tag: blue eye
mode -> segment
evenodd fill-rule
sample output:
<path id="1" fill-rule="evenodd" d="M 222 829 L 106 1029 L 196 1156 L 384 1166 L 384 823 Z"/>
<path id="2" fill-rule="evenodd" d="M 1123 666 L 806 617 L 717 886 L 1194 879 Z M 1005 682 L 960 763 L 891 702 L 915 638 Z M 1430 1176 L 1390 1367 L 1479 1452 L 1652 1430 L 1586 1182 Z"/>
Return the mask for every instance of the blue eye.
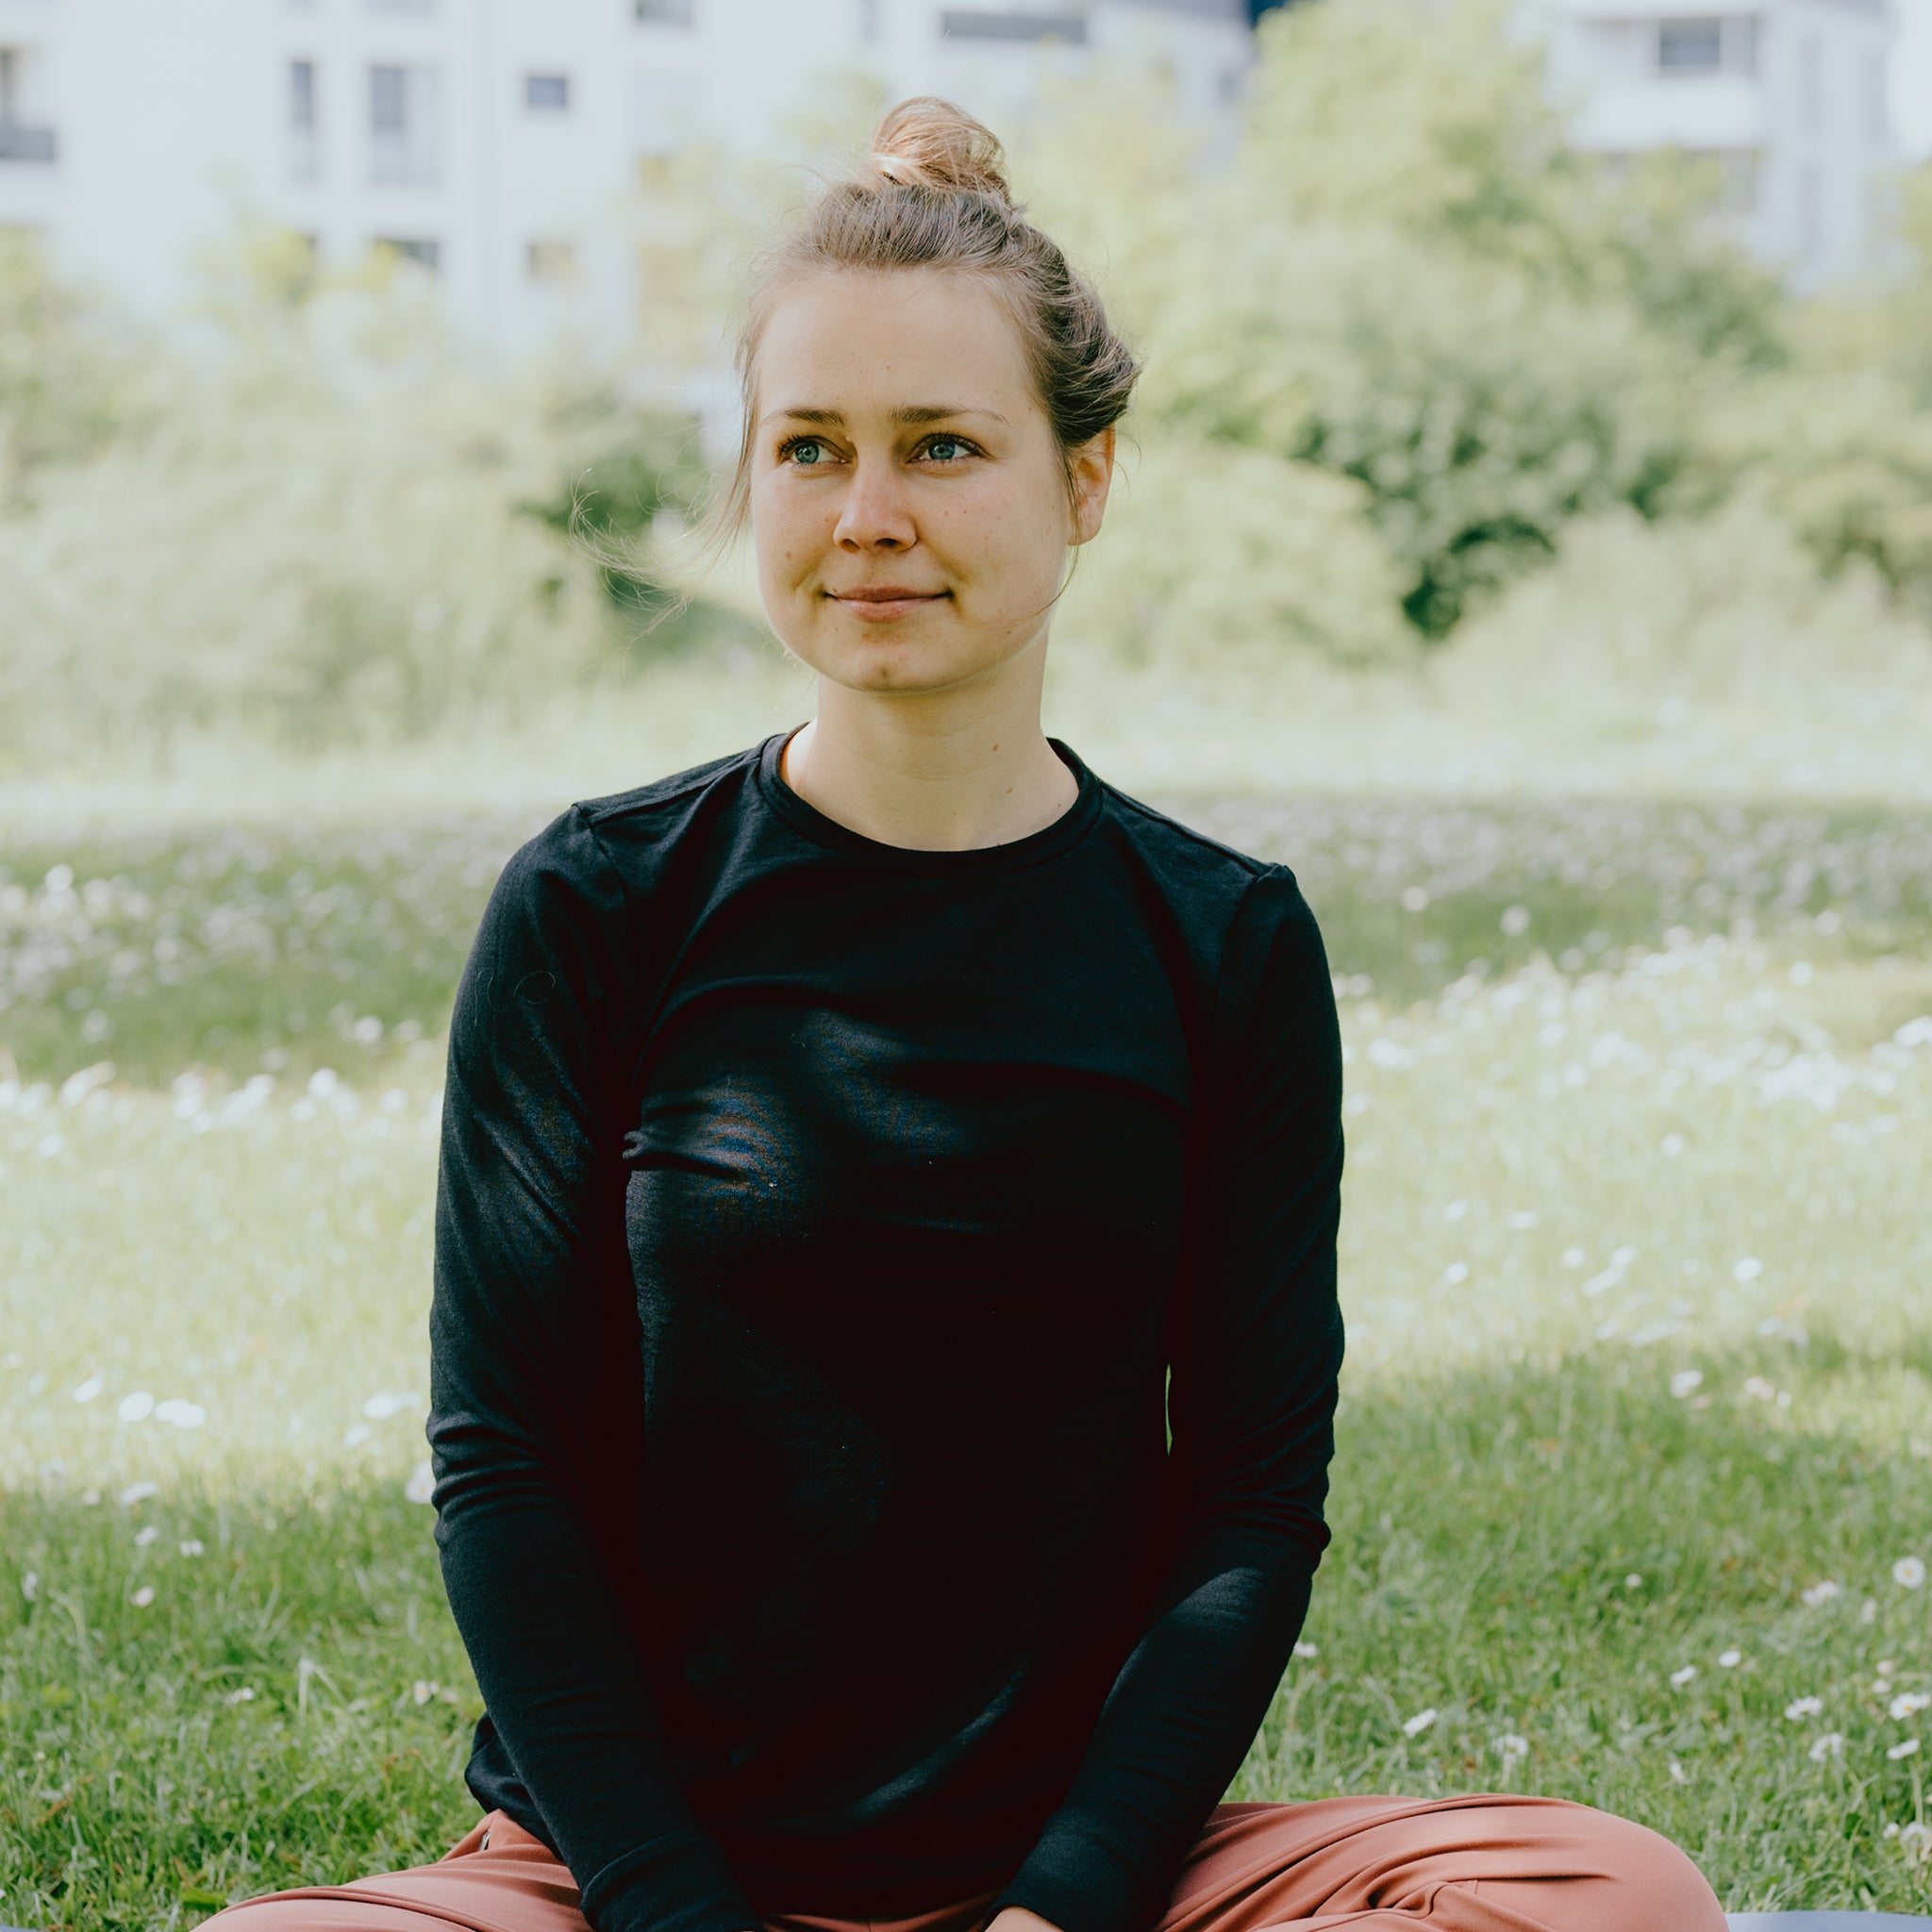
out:
<path id="1" fill-rule="evenodd" d="M 800 439 L 787 445 L 784 453 L 793 461 L 803 464 L 815 464 L 823 458 L 824 444 L 816 439 Z"/>
<path id="2" fill-rule="evenodd" d="M 943 461 L 957 460 L 958 457 L 967 453 L 968 446 L 959 438 L 941 437 L 933 440 L 927 446 L 928 454 Z"/>

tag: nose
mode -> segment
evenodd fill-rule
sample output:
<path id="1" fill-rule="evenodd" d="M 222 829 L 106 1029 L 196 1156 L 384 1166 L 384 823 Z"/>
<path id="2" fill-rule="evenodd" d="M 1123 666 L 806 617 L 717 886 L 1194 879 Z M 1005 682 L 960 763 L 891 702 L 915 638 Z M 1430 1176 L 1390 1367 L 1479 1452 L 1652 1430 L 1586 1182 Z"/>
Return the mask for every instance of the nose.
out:
<path id="1" fill-rule="evenodd" d="M 917 534 L 903 479 L 891 462 L 861 459 L 857 463 L 842 503 L 834 534 L 838 545 L 847 552 L 905 551 L 917 543 Z"/>

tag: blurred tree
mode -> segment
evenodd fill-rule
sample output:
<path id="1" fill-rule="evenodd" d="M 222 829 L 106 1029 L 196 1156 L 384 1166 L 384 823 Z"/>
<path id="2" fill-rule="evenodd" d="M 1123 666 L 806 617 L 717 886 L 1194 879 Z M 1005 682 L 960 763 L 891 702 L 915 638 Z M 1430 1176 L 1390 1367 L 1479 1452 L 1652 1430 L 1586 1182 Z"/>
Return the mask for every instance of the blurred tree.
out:
<path id="1" fill-rule="evenodd" d="M 1665 337 L 1760 367 L 1781 361 L 1778 282 L 1737 246 L 1719 217 L 1720 179 L 1715 164 L 1665 149 L 1616 169 L 1568 144 L 1560 105 L 1550 99 L 1541 42 L 1515 30 L 1506 0 L 1351 0 L 1347 7 L 1306 6 L 1279 13 L 1260 28 L 1261 64 L 1241 162 L 1296 221 L 1394 229 L 1424 245 L 1517 269 L 1530 282 L 1576 300 L 1625 303 Z"/>
<path id="2" fill-rule="evenodd" d="M 664 586 L 654 570 L 655 554 L 668 539 L 680 536 L 700 511 L 711 482 L 703 452 L 701 425 L 693 415 L 629 408 L 612 391 L 600 387 L 571 395 L 557 406 L 555 419 L 560 431 L 576 441 L 594 437 L 599 451 L 547 497 L 525 502 L 525 510 L 567 537 L 594 561 L 606 595 L 616 610 L 631 618 L 659 620 L 682 601 L 678 592 Z"/>
<path id="3" fill-rule="evenodd" d="M 1396 608 L 1401 572 L 1363 514 L 1367 491 L 1351 479 L 1239 442 L 1169 429 L 1151 436 L 1138 461 L 1131 452 L 1117 475 L 1102 535 L 1091 555 L 1080 553 L 1067 596 L 1063 629 L 1077 641 L 1100 641 L 1132 661 L 1268 663 L 1285 648 L 1310 649 L 1341 665 L 1400 660 L 1408 643 Z"/>
<path id="4" fill-rule="evenodd" d="M 1932 619 L 1932 163 L 1925 163 L 1896 184 L 1902 244 L 1899 260 L 1867 285 L 1829 290 L 1791 306 L 1789 329 L 1794 351 L 1790 366 L 1773 379 L 1728 392 L 1702 423 L 1702 455 L 1718 487 L 1757 496 L 1788 522 L 1829 575 L 1857 564 L 1869 565 L 1898 599 Z"/>
<path id="5" fill-rule="evenodd" d="M 54 275 L 37 237 L 24 230 L 0 228 L 0 508 L 16 508 L 33 472 L 45 465 L 85 458 L 98 450 L 141 406 L 138 337 L 126 320 Z"/>
<path id="6" fill-rule="evenodd" d="M 1514 40 L 1491 0 L 1351 0 L 1350 6 L 1288 8 L 1261 26 L 1261 72 L 1237 162 L 1220 175 L 1169 171 L 1166 216 L 1149 216 L 1148 183 L 1138 183 L 1138 222 L 1163 245 L 1126 251 L 1151 364 L 1144 404 L 1151 416 L 1347 475 L 1365 487 L 1368 515 L 1407 574 L 1401 606 L 1423 639 L 1445 638 L 1477 597 L 1550 558 L 1569 520 L 1623 503 L 1654 516 L 1689 485 L 1698 398 L 1783 359 L 1777 288 L 1717 230 L 1706 175 L 1663 158 L 1620 181 L 1569 147 L 1544 92 L 1539 48 Z"/>

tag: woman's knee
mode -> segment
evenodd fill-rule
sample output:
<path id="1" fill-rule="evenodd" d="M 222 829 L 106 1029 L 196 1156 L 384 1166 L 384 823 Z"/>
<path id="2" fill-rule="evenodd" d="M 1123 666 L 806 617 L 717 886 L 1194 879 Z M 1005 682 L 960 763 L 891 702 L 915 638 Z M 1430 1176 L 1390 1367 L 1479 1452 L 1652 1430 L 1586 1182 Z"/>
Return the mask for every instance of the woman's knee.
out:
<path id="1" fill-rule="evenodd" d="M 1724 1932 L 1727 1923 L 1713 1890 L 1690 1857 L 1670 1839 L 1646 1826 L 1610 1813 L 1596 1812 L 1595 1847 L 1614 1883 L 1615 1921 L 1606 1921 L 1604 1932 Z"/>
<path id="2" fill-rule="evenodd" d="M 318 1896 L 298 1894 L 267 1894 L 227 1907 L 204 1923 L 204 1928 L 214 1928 L 214 1932 L 451 1932 L 447 1923 L 396 1907 L 391 1902 L 349 1896 Z"/>

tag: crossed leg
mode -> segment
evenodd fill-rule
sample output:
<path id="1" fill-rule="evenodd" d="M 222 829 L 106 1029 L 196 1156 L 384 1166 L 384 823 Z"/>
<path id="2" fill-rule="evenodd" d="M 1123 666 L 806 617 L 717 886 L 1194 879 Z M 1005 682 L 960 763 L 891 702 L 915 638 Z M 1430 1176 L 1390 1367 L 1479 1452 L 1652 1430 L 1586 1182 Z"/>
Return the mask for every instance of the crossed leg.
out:
<path id="1" fill-rule="evenodd" d="M 1726 1932 L 1717 1899 L 1687 1856 L 1664 1838 L 1624 1819 L 1561 1800 L 1481 1793 L 1435 1801 L 1363 1796 L 1300 1804 L 1232 1804 L 1216 1808 L 1178 1875 L 1168 1910 L 1152 1932 Z M 500 1813 L 491 1814 L 436 1864 L 332 1886 L 271 1894 L 229 1907 L 209 1923 L 216 1932 L 588 1932 L 574 1880 L 548 1849 Z M 778 1914 L 767 1917 L 767 1932 L 975 1932 L 992 1894 L 908 1919 L 862 1921 Z"/>

